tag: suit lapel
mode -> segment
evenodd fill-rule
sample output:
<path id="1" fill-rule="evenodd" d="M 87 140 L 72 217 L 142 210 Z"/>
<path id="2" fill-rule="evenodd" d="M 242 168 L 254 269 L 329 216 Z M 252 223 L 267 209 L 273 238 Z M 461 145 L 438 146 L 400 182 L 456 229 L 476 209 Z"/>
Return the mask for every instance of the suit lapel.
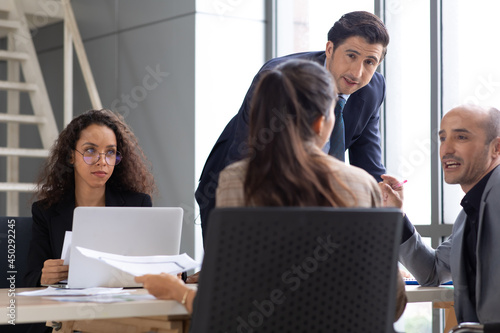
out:
<path id="1" fill-rule="evenodd" d="M 476 304 L 481 304 L 481 290 L 482 268 L 482 264 L 483 260 L 481 260 L 482 256 L 482 245 L 486 245 L 481 242 L 484 225 L 484 216 L 486 204 L 486 199 L 487 195 L 484 195 L 488 192 L 485 187 L 482 198 L 480 206 L 478 218 L 479 220 L 477 237 L 476 252 L 476 289 L 475 293 L 476 297 Z"/>
<path id="2" fill-rule="evenodd" d="M 73 212 L 75 207 L 75 202 L 74 193 L 62 202 L 58 203 L 55 208 L 51 217 L 50 216 L 51 223 L 49 224 L 52 229 L 50 230 L 52 248 L 53 253 L 57 255 L 61 253 L 65 235 L 66 230 L 72 231 Z"/>
<path id="3" fill-rule="evenodd" d="M 467 281 L 463 258 L 463 251 L 464 231 L 466 216 L 464 210 L 461 210 L 454 224 L 453 235 L 453 242 L 450 255 L 450 268 L 453 278 L 456 313 L 459 314 L 468 314 L 474 307 L 471 303 L 469 298 Z M 461 322 L 464 318 L 456 318 Z"/>
<path id="4" fill-rule="evenodd" d="M 485 261 L 485 269 L 491 269 L 488 266 L 489 258 L 492 254 L 484 251 L 491 251 L 491 244 L 489 244 L 487 238 L 491 238 L 490 235 L 483 235 L 484 230 L 489 228 L 485 225 L 485 209 L 486 211 L 488 197 L 495 183 L 497 183 L 500 176 L 500 167 L 497 167 L 490 177 L 482 195 L 478 218 L 479 218 L 476 253 L 476 261 L 477 265 L 476 270 L 476 298 L 477 304 L 482 304 L 482 300 L 481 283 L 483 275 L 483 261 Z M 491 227 L 490 228 L 489 232 L 492 232 Z M 487 278 L 486 273 L 484 278 Z"/>

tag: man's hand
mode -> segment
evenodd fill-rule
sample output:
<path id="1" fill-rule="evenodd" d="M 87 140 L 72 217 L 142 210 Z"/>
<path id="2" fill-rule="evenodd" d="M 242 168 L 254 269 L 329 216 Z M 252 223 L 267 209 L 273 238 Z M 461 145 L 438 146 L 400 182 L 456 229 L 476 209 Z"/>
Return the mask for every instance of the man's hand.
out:
<path id="1" fill-rule="evenodd" d="M 383 182 L 379 182 L 379 186 L 382 193 L 383 203 L 384 207 L 395 207 L 401 209 L 403 208 L 404 195 L 403 186 L 399 180 L 394 177 L 387 175 L 381 175 Z"/>

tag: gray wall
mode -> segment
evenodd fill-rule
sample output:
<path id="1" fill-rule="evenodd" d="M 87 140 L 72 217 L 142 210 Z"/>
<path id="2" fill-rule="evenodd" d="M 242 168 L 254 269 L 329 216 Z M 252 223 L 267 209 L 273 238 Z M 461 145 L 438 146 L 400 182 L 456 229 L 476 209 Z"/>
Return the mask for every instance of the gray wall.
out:
<path id="1" fill-rule="evenodd" d="M 194 175 L 194 48 L 195 18 L 194 1 L 174 1 L 150 0 L 146 1 L 102 0 L 73 0 L 72 4 L 100 96 L 104 107 L 112 108 L 121 113 L 132 128 L 152 165 L 159 192 L 154 199 L 154 206 L 180 206 L 182 202 L 193 201 Z M 59 128 L 62 129 L 63 85 L 62 52 L 63 29 L 62 22 L 34 31 L 34 39 L 45 80 Z M 74 116 L 92 108 L 75 54 Z M 193 252 L 194 224 L 187 220 L 183 228 L 182 251 Z M 19 215 L 30 215 L 29 206 L 21 202 L 22 211 Z M 23 137 L 38 136 L 32 132 L 24 131 Z M 28 168 L 28 163 L 23 163 L 22 168 Z"/>
<path id="2" fill-rule="evenodd" d="M 118 111 L 132 128 L 152 165 L 159 192 L 154 201 L 154 206 L 179 206 L 184 208 L 185 214 L 181 251 L 194 255 L 197 238 L 197 257 L 200 258 L 200 230 L 195 221 L 197 207 L 194 201 L 194 192 L 199 174 L 211 147 L 228 119 L 236 113 L 253 76 L 264 61 L 264 1 L 156 0 L 73 0 L 72 4 L 103 106 Z M 63 23 L 58 23 L 33 31 L 35 45 L 59 128 L 62 129 L 63 85 L 62 49 Z M 74 116 L 92 108 L 75 54 L 74 67 Z M 32 160 L 22 163 L 22 181 L 34 181 L 40 162 Z M 41 147 L 38 135 L 33 129 L 27 129 L 22 132 L 25 147 Z M 21 195 L 21 216 L 30 214 L 31 196 Z M 28 99 L 23 101 L 23 113 L 31 113 Z M 0 210 L 5 208 L 5 198 L 1 196 Z"/>

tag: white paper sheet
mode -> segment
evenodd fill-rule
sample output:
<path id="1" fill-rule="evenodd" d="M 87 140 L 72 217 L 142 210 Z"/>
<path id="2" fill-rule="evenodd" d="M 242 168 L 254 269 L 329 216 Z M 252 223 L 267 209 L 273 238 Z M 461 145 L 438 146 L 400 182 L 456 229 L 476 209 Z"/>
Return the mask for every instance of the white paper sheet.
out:
<path id="1" fill-rule="evenodd" d="M 69 265 L 70 255 L 70 251 L 72 239 L 72 232 L 70 231 L 66 231 L 65 234 L 61 256 L 61 260 L 62 258 L 64 261 L 64 265 Z"/>
<path id="2" fill-rule="evenodd" d="M 80 296 L 76 296 L 54 297 L 49 297 L 49 299 L 58 301 L 67 302 L 83 302 L 106 303 L 110 303 L 125 302 L 145 300 L 152 300 L 157 299 L 151 295 L 141 295 L 119 294 L 112 294 L 110 295 L 102 295 Z"/>
<path id="3" fill-rule="evenodd" d="M 16 295 L 25 296 L 80 296 L 99 295 L 120 294 L 124 294 L 128 295 L 130 293 L 122 288 L 105 288 L 101 287 L 80 289 L 59 288 L 49 287 L 45 288 L 47 289 L 42 289 L 38 290 L 21 292 Z"/>
<path id="4" fill-rule="evenodd" d="M 163 273 L 176 274 L 199 267 L 201 265 L 192 259 L 185 253 L 180 255 L 162 256 L 126 256 L 107 253 L 88 249 L 80 247 L 75 248 L 87 257 L 96 259 L 104 262 L 111 266 L 112 266 L 135 276 L 140 276 L 146 274 L 158 274 Z"/>

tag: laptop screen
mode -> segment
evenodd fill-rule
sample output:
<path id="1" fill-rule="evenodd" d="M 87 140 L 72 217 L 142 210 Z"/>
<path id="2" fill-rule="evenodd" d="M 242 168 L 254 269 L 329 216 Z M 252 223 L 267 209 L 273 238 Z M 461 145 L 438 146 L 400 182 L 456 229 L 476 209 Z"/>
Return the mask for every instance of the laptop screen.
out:
<path id="1" fill-rule="evenodd" d="M 74 211 L 72 239 L 70 253 L 70 262 L 68 282 L 68 287 L 73 288 L 102 287 L 132 287 L 139 286 L 134 280 L 133 276 L 118 270 L 102 262 L 84 256 L 74 248 L 77 246 L 93 250 L 129 256 L 168 255 L 179 254 L 181 235 L 183 211 L 180 207 L 77 207 Z"/>

